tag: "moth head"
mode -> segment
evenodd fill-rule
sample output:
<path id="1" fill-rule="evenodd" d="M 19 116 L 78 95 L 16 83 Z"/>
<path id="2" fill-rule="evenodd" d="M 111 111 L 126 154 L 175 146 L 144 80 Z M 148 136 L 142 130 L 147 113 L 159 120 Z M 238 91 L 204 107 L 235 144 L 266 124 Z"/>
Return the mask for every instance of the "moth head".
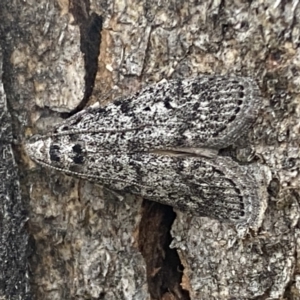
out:
<path id="1" fill-rule="evenodd" d="M 51 142 L 51 138 L 43 138 L 42 136 L 36 135 L 35 135 L 28 140 L 25 145 L 25 149 L 29 157 L 34 161 L 38 163 L 42 163 L 49 164 L 51 163 L 47 154 L 47 149 L 49 149 L 49 146 Z"/>
<path id="2" fill-rule="evenodd" d="M 84 160 L 84 153 L 82 145 L 78 143 L 70 143 L 66 136 L 58 137 L 54 138 L 52 137 L 38 136 L 38 135 L 33 137 L 26 143 L 25 148 L 27 153 L 32 160 L 39 164 L 43 165 L 64 171 L 65 170 L 70 170 L 70 167 L 83 164 Z"/>

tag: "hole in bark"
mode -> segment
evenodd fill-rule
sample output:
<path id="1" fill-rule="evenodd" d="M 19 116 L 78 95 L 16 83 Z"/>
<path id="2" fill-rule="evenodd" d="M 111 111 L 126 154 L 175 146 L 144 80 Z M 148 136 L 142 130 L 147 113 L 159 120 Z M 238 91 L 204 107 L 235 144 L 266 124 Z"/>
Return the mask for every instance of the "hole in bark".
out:
<path id="1" fill-rule="evenodd" d="M 190 300 L 189 292 L 181 287 L 183 272 L 183 268 L 176 249 L 171 249 L 169 246 L 172 240 L 170 232 L 171 227 L 175 219 L 176 215 L 170 206 L 160 204 L 152 201 L 144 200 L 143 205 L 143 210 L 141 222 L 139 228 L 139 234 L 138 245 L 146 263 L 148 287 L 152 300 L 165 299 Z"/>

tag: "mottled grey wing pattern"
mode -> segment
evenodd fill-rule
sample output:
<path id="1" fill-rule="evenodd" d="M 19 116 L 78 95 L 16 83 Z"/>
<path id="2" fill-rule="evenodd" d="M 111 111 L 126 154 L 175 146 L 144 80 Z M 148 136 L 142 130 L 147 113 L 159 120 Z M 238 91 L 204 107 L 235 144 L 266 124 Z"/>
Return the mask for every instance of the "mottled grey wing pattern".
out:
<path id="1" fill-rule="evenodd" d="M 147 87 L 131 96 L 113 102 L 105 107 L 87 109 L 69 119 L 54 131 L 58 134 L 68 135 L 72 139 L 83 143 L 89 143 L 91 135 L 101 149 L 111 152 L 123 151 L 130 152 L 147 151 L 151 149 L 168 149 L 194 147 L 204 147 L 220 149 L 231 145 L 255 120 L 260 102 L 258 87 L 254 81 L 249 78 L 216 76 L 203 76 L 182 80 L 174 80 Z"/>
<path id="2" fill-rule="evenodd" d="M 221 157 L 210 159 L 188 156 L 181 156 L 159 155 L 151 153 L 139 153 L 129 154 L 125 153 L 115 154 L 105 154 L 88 152 L 84 158 L 82 164 L 72 164 L 60 170 L 61 162 L 52 162 L 52 167 L 73 176 L 100 183 L 114 190 L 123 191 L 143 196 L 150 200 L 157 201 L 180 209 L 184 211 L 189 211 L 198 216 L 207 216 L 222 220 L 232 221 L 240 225 L 248 224 L 250 227 L 255 225 L 257 215 L 260 209 L 260 205 L 257 186 L 251 175 L 245 173 L 244 169 L 229 158 Z"/>
<path id="3" fill-rule="evenodd" d="M 254 178 L 230 158 L 220 157 L 216 155 L 209 158 L 197 155 L 189 149 L 195 148 L 210 149 L 220 149 L 233 143 L 254 121 L 257 114 L 260 101 L 256 84 L 250 78 L 201 76 L 201 77 L 166 82 L 147 87 L 133 95 L 102 108 L 88 108 L 68 119 L 47 136 L 35 137 L 26 145 L 28 154 L 36 162 L 73 176 L 90 180 L 107 186 L 112 189 L 141 195 L 148 199 L 164 203 L 200 216 L 208 216 L 222 220 L 229 220 L 243 226 L 256 227 L 261 218 L 264 207 L 258 193 L 259 187 Z"/>

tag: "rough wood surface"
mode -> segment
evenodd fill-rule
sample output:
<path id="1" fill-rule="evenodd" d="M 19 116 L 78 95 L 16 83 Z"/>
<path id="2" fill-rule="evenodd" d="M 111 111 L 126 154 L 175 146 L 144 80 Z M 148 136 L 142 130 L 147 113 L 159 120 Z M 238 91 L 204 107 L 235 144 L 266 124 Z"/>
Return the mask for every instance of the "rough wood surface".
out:
<path id="1" fill-rule="evenodd" d="M 126 95 L 151 82 L 157 82 L 164 78 L 184 78 L 197 74 L 233 74 L 253 77 L 258 82 L 263 96 L 262 108 L 259 117 L 250 133 L 235 146 L 225 151 L 240 163 L 250 163 L 254 171 L 265 174 L 268 206 L 261 229 L 244 239 L 239 239 L 233 226 L 206 218 L 197 218 L 142 199 L 127 194 L 123 200 L 98 186 L 37 167 L 25 155 L 20 142 L 15 152 L 21 174 L 22 191 L 29 199 L 29 211 L 28 232 L 34 242 L 29 262 L 31 291 L 36 299 L 295 299 L 300 299 L 299 253 L 299 184 L 300 54 L 300 1 L 249 0 L 224 1 L 220 0 L 196 1 L 63 1 L 4 1 L 0 3 L 1 24 L 0 29 L 4 71 L 2 78 L 13 126 L 14 137 L 20 141 L 30 134 L 47 131 L 49 127 L 68 115 L 96 101 L 104 104 L 119 95 Z M 0 248 L 9 244 L 1 235 Z M 11 299 L 0 285 L 0 295 Z"/>
<path id="2" fill-rule="evenodd" d="M 27 258 L 29 253 L 28 240 L 28 235 L 25 226 L 28 217 L 25 208 L 24 200 L 21 196 L 18 168 L 15 159 L 12 147 L 13 138 L 12 131 L 12 122 L 10 114 L 7 108 L 6 96 L 2 82 L 0 80 L 0 299 L 10 299 L 14 300 L 21 299 L 31 299 L 29 283 L 28 268 L 28 262 Z M 3 55 L 0 48 L 0 79 L 3 72 Z"/>

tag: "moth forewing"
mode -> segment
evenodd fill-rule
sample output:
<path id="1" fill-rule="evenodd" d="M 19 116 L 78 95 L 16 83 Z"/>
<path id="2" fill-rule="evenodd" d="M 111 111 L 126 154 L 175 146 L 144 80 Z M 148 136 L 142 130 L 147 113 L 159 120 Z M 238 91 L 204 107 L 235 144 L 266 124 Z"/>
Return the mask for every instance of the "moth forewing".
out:
<path id="1" fill-rule="evenodd" d="M 181 80 L 172 80 L 146 87 L 133 95 L 119 99 L 103 107 L 91 107 L 75 115 L 56 128 L 52 134 L 74 136 L 80 140 L 85 141 L 92 133 L 94 141 L 100 145 L 102 150 L 115 151 L 143 151 L 151 149 L 172 148 L 195 148 L 199 147 L 221 149 L 234 143 L 238 137 L 252 125 L 257 116 L 260 105 L 260 99 L 258 86 L 252 79 L 241 77 L 209 76 L 200 76 Z"/>

